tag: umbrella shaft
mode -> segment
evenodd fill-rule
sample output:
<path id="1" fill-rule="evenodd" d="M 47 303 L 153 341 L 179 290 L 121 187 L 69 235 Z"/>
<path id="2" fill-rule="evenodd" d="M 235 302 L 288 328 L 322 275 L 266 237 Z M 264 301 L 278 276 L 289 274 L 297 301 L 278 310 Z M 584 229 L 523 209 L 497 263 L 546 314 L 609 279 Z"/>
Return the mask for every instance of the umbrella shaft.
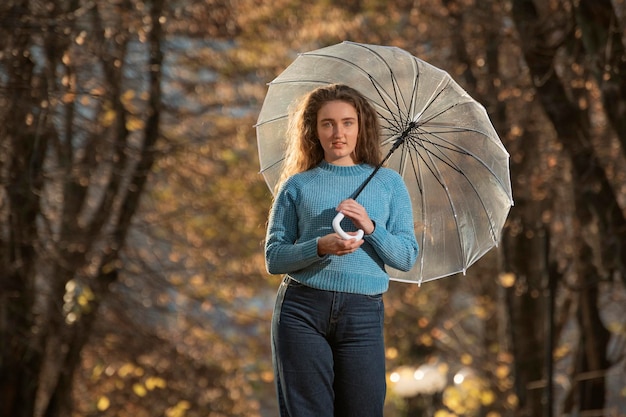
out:
<path id="1" fill-rule="evenodd" d="M 350 198 L 353 199 L 357 199 L 357 198 L 365 187 L 371 180 L 380 168 L 381 168 L 382 164 L 378 165 L 365 181 L 360 185 L 358 189 L 354 192 Z"/>
<path id="2" fill-rule="evenodd" d="M 386 163 L 393 153 L 404 141 L 407 135 L 410 128 L 409 128 L 396 140 L 386 156 L 378 166 L 376 166 L 374 170 L 369 176 L 359 187 L 352 195 L 350 198 L 355 199 L 357 198 L 365 187 L 371 180 L 382 166 Z"/>

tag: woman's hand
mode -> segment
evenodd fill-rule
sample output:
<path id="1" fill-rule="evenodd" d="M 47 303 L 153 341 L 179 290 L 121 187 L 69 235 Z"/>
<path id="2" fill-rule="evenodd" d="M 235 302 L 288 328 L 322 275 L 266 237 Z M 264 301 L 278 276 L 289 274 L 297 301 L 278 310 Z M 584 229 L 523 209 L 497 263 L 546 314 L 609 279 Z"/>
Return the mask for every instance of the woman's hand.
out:
<path id="1" fill-rule="evenodd" d="M 342 256 L 354 252 L 364 243 L 363 239 L 358 240 L 353 239 L 347 240 L 342 239 L 338 234 L 332 233 L 319 238 L 317 247 L 318 251 L 318 255 L 322 256 L 328 254 Z M 348 234 L 355 235 L 355 232 L 348 232 Z"/>
<path id="2" fill-rule="evenodd" d="M 364 207 L 353 199 L 348 199 L 341 202 L 337 207 L 337 211 L 342 213 L 346 217 L 350 219 L 358 229 L 362 229 L 366 235 L 373 233 L 375 226 Z"/>

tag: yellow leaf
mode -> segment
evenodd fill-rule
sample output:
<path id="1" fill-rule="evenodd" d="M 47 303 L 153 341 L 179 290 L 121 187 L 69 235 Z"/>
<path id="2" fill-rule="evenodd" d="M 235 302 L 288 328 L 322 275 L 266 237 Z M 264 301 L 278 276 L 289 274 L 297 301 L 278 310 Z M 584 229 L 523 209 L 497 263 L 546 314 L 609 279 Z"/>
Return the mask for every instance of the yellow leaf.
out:
<path id="1" fill-rule="evenodd" d="M 125 363 L 127 364 L 122 365 L 118 371 L 118 375 L 123 378 L 133 373 L 134 369 L 135 368 L 133 364 L 129 363 Z"/>
<path id="2" fill-rule="evenodd" d="M 517 406 L 519 401 L 516 395 L 514 394 L 510 394 L 507 398 L 506 400 L 508 404 L 514 407 Z"/>
<path id="3" fill-rule="evenodd" d="M 84 294 L 81 294 L 78 298 L 77 300 L 79 305 L 83 307 L 84 307 L 90 302 Z"/>
<path id="4" fill-rule="evenodd" d="M 73 93 L 66 93 L 63 95 L 63 99 L 62 99 L 64 103 L 70 103 L 74 101 L 76 97 L 77 96 Z"/>
<path id="5" fill-rule="evenodd" d="M 144 125 L 144 121 L 140 119 L 135 117 L 129 117 L 126 124 L 126 128 L 130 131 L 135 131 L 143 129 Z"/>
<path id="6" fill-rule="evenodd" d="M 487 310 L 482 306 L 479 306 L 475 307 L 475 314 L 478 318 L 485 319 L 487 316 Z"/>
<path id="7" fill-rule="evenodd" d="M 200 274 L 195 274 L 189 279 L 189 283 L 190 285 L 198 287 L 203 285 L 204 283 L 204 279 L 202 275 Z"/>
<path id="8" fill-rule="evenodd" d="M 554 354 L 554 358 L 558 360 L 566 357 L 570 354 L 571 350 L 571 348 L 567 345 L 563 344 L 555 349 Z"/>
<path id="9" fill-rule="evenodd" d="M 125 101 L 132 100 L 135 96 L 135 91 L 133 90 L 126 90 L 123 94 L 122 96 L 122 100 Z"/>
<path id="10" fill-rule="evenodd" d="M 175 405 L 175 406 L 168 408 L 165 412 L 166 416 L 169 417 L 184 417 L 186 414 L 186 409 L 187 411 L 190 407 L 190 406 L 189 402 L 185 401 L 180 401 L 180 402 Z"/>
<path id="11" fill-rule="evenodd" d="M 449 365 L 446 363 L 442 363 L 444 362 L 437 364 L 437 368 L 440 374 L 445 375 L 449 370 Z"/>
<path id="12" fill-rule="evenodd" d="M 624 334 L 626 331 L 626 326 L 624 323 L 617 321 L 612 321 L 614 322 L 609 322 L 607 325 L 608 330 L 613 333 Z"/>
<path id="13" fill-rule="evenodd" d="M 465 411 L 463 404 L 465 399 L 459 389 L 455 386 L 449 386 L 444 390 L 443 399 L 443 404 L 447 407 L 454 412 L 461 413 Z"/>
<path id="14" fill-rule="evenodd" d="M 509 288 L 513 286 L 514 285 L 516 281 L 516 277 L 514 273 L 509 272 L 507 273 L 502 273 L 499 275 L 499 279 L 500 285 L 501 285 L 505 288 Z"/>
<path id="15" fill-rule="evenodd" d="M 92 372 L 92 379 L 96 379 L 101 376 L 105 369 L 104 365 L 100 364 L 96 364 L 93 369 Z"/>
<path id="16" fill-rule="evenodd" d="M 103 127 L 107 127 L 111 126 L 116 119 L 116 114 L 114 110 L 110 109 L 108 109 L 102 114 L 100 119 L 100 123 Z"/>
<path id="17" fill-rule="evenodd" d="M 389 359 L 393 359 L 397 358 L 398 354 L 398 352 L 397 348 L 393 347 L 389 347 L 391 348 L 387 348 L 386 353 L 386 357 Z"/>
<path id="18" fill-rule="evenodd" d="M 159 377 L 148 377 L 145 383 L 147 389 L 149 390 L 153 390 L 156 388 L 165 388 L 167 384 L 165 380 Z"/>
<path id="19" fill-rule="evenodd" d="M 426 346 L 431 346 L 433 345 L 433 341 L 431 337 L 428 335 L 424 334 L 419 337 L 421 344 L 425 345 Z"/>
<path id="20" fill-rule="evenodd" d="M 138 383 L 134 383 L 132 388 L 134 393 L 138 396 L 140 397 L 144 397 L 147 393 L 147 392 L 146 388 L 142 385 Z"/>
<path id="21" fill-rule="evenodd" d="M 269 383 L 273 381 L 274 377 L 274 373 L 270 371 L 265 371 L 261 373 L 261 378 L 264 382 Z"/>
<path id="22" fill-rule="evenodd" d="M 461 361 L 464 365 L 468 365 L 472 364 L 473 360 L 472 356 L 466 353 L 462 354 L 460 359 Z"/>
<path id="23" fill-rule="evenodd" d="M 97 404 L 97 409 L 100 411 L 104 411 L 108 409 L 110 405 L 110 401 L 107 396 L 102 396 L 98 399 Z"/>
<path id="24" fill-rule="evenodd" d="M 509 367 L 506 365 L 499 365 L 496 369 L 495 373 L 497 377 L 501 379 L 506 378 L 509 374 Z"/>
<path id="25" fill-rule="evenodd" d="M 482 405 L 487 406 L 492 405 L 495 400 L 495 396 L 492 390 L 485 390 L 487 391 L 483 391 L 480 395 L 480 400 Z"/>

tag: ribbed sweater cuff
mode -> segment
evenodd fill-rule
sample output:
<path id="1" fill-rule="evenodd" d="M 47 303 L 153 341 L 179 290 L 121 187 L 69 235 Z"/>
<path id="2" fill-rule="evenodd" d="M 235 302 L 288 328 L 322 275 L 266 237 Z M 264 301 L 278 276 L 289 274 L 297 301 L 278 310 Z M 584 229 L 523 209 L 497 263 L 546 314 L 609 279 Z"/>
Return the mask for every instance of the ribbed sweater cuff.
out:
<path id="1" fill-rule="evenodd" d="M 315 260 L 321 259 L 325 256 L 318 256 L 318 243 L 319 237 L 310 240 L 305 242 L 302 248 L 302 252 L 304 259 L 308 259 Z"/>

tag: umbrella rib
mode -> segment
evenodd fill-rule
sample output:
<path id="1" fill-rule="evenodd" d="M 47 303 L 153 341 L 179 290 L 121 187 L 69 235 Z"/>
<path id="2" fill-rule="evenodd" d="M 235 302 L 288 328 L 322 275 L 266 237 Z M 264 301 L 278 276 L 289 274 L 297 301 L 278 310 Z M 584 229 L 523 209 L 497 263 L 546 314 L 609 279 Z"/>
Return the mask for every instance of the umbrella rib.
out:
<path id="1" fill-rule="evenodd" d="M 477 161 L 497 179 L 492 170 L 481 160 L 471 153 L 451 144 L 449 147 L 443 147 L 426 138 L 429 134 L 422 133 L 421 135 L 417 135 L 420 141 L 426 142 L 430 144 L 439 151 L 439 155 L 427 150 L 422 144 L 421 146 L 426 152 L 435 168 L 437 164 L 433 158 L 445 164 L 464 177 L 478 198 L 489 223 L 490 233 L 495 243 L 497 239 L 494 222 L 490 215 L 480 194 L 473 183 L 469 179 L 463 170 L 462 170 L 448 158 L 445 158 L 445 153 L 441 152 L 441 148 L 449 150 L 453 152 L 457 152 L 472 158 Z M 437 172 L 427 164 L 433 175 L 444 189 L 449 190 L 445 184 L 441 173 L 437 168 Z M 432 135 L 447 143 L 450 143 L 437 135 Z M 417 147 L 417 140 L 413 139 L 412 144 Z M 451 201 L 450 202 L 455 212 L 455 222 L 456 220 L 456 211 Z"/>
<path id="2" fill-rule="evenodd" d="M 422 203 L 422 207 L 426 207 L 423 185 L 423 177 L 421 168 L 421 164 L 419 164 L 410 149 L 414 150 L 417 155 L 421 157 L 416 144 L 411 141 L 405 141 L 405 146 L 402 146 L 400 150 L 400 161 L 398 169 L 399 174 L 404 177 L 405 172 L 408 165 L 407 160 L 408 159 L 414 175 L 416 179 L 417 185 Z M 423 280 L 424 259 L 423 252 L 419 259 L 420 264 L 418 284 L 420 286 Z M 426 248 L 426 233 L 424 232 L 421 237 L 420 248 Z M 421 212 L 421 224 L 426 225 L 426 217 L 423 209 Z M 385 159 L 386 160 L 391 155 L 391 151 Z"/>
<path id="3" fill-rule="evenodd" d="M 409 141 L 414 148 L 419 156 L 431 173 L 437 180 L 444 190 L 450 206 L 453 212 L 453 218 L 456 225 L 455 231 L 457 231 L 459 246 L 462 255 L 463 263 L 463 272 L 466 272 L 467 267 L 465 259 L 466 249 L 462 243 L 462 238 L 459 231 L 458 216 L 457 210 L 449 192 L 449 190 L 444 180 L 441 172 L 438 168 L 434 158 L 442 162 L 458 171 L 458 169 L 447 162 L 441 157 L 429 151 L 422 145 L 421 146 L 424 150 L 430 162 L 430 165 L 421 153 L 416 150 L 418 146 L 417 141 Z M 424 210 L 421 211 L 424 218 Z M 437 150 L 437 146 L 433 144 Z M 424 233 L 423 239 L 425 239 L 425 235 Z M 427 142 L 431 143 L 433 142 L 427 141 Z M 424 198 L 423 194 L 422 192 L 423 200 Z M 462 172 L 461 174 L 465 176 Z"/>
<path id="4" fill-rule="evenodd" d="M 453 102 L 448 106 L 442 109 L 438 112 L 431 115 L 427 118 L 419 121 L 419 125 L 423 125 L 438 117 L 448 111 L 462 103 Z M 437 89 L 437 93 L 430 97 L 428 103 L 424 106 L 424 110 L 417 116 L 421 116 L 425 110 L 429 108 L 442 93 L 443 95 L 443 90 L 450 84 L 450 80 L 441 80 L 446 81 L 445 85 L 444 85 Z"/>
<path id="5" fill-rule="evenodd" d="M 426 200 L 423 185 L 423 175 L 421 165 L 419 163 L 419 159 L 414 159 L 412 154 L 409 149 L 406 153 L 409 157 L 413 171 L 413 175 L 415 176 L 418 188 L 420 192 L 421 203 L 423 208 L 426 207 Z M 424 263 L 424 255 L 420 256 L 420 269 L 419 267 L 420 274 L 418 282 L 418 285 L 421 285 L 423 279 Z M 427 247 L 426 242 L 426 231 L 424 228 L 421 238 L 421 244 L 422 252 Z M 421 223 L 424 227 L 426 224 L 426 214 L 424 208 L 421 211 Z M 414 145 L 411 141 L 407 141 L 408 146 Z M 418 156 L 421 160 L 421 154 L 415 149 Z"/>
<path id="6" fill-rule="evenodd" d="M 371 48 L 365 45 L 347 41 L 344 43 L 365 49 L 374 56 L 388 69 L 388 73 L 392 84 L 393 92 L 391 93 L 384 89 L 379 81 L 371 75 L 369 71 L 349 60 L 344 58 L 320 53 L 315 51 L 302 53 L 303 56 L 315 57 L 323 59 L 336 60 L 357 69 L 362 73 L 367 76 L 382 102 L 377 104 L 374 100 L 370 101 L 376 106 L 384 108 L 393 117 L 387 117 L 377 111 L 379 117 L 387 122 L 394 133 L 387 143 L 407 130 L 410 122 L 408 111 L 404 112 L 398 104 L 402 102 L 407 109 L 411 109 L 415 103 L 416 92 L 418 87 L 418 82 L 414 83 L 410 101 L 407 106 L 406 100 L 398 83 L 395 73 L 387 61 L 377 52 Z M 301 79 L 290 81 L 273 80 L 270 84 L 288 84 L 294 82 L 299 84 L 304 83 L 328 84 L 328 82 L 311 79 Z M 419 74 L 419 72 L 416 68 L 416 62 L 415 58 L 402 49 L 394 48 L 412 60 L 414 73 Z M 389 102 L 394 103 L 393 109 Z M 419 77 L 414 77 L 419 80 Z"/>
<path id="7" fill-rule="evenodd" d="M 431 131 L 428 132 L 421 130 L 416 139 L 423 140 L 438 148 L 447 149 L 451 151 L 461 153 L 471 157 L 483 166 L 499 184 L 502 189 L 506 192 L 507 188 L 505 185 L 492 168 L 487 165 L 484 161 L 466 149 L 463 148 L 439 135 L 442 133 L 463 132 L 472 132 L 486 136 L 484 133 L 475 129 L 465 128 L 460 128 L 452 126 L 442 126 L 443 127 L 447 127 L 449 130 L 435 132 Z M 432 141 L 424 139 L 428 134 L 435 137 L 443 143 L 447 144 L 449 146 L 445 146 L 440 143 L 435 143 Z M 459 171 L 461 169 L 455 168 Z"/>
<path id="8" fill-rule="evenodd" d="M 281 163 L 285 158 L 284 157 L 277 160 L 268 166 L 263 168 L 258 172 L 261 173 L 261 174 L 271 169 Z"/>
<path id="9" fill-rule="evenodd" d="M 303 55 L 339 61 L 357 69 L 365 75 L 366 75 L 381 98 L 383 104 L 372 102 L 374 104 L 387 109 L 392 116 L 397 116 L 388 103 L 389 102 L 396 103 L 400 103 L 399 97 L 405 105 L 406 103 L 405 99 L 397 82 L 397 78 L 393 70 L 387 61 L 377 52 L 365 45 L 348 42 L 344 42 L 367 50 L 380 61 L 383 65 L 387 67 L 389 76 L 391 80 L 393 88 L 393 96 L 382 87 L 381 83 L 374 78 L 367 70 L 351 61 L 344 58 L 323 54 L 316 52 L 308 52 L 301 54 Z M 402 127 L 403 123 L 408 120 L 408 112 L 405 114 L 398 105 L 399 114 L 399 119 L 393 118 L 394 119 L 382 118 L 392 125 Z M 406 51 L 397 50 L 404 53 L 411 57 Z M 401 129 L 397 130 L 399 134 Z M 392 119 L 394 123 L 390 123 Z M 384 92 L 385 96 L 381 93 Z"/>
<path id="10" fill-rule="evenodd" d="M 393 131 L 395 135 L 391 135 L 387 140 L 381 142 L 383 145 L 389 143 L 399 136 L 401 137 L 395 140 L 399 140 L 409 132 L 412 127 L 411 122 L 408 115 L 413 113 L 408 111 L 404 120 L 399 120 L 393 119 L 395 123 L 391 123 L 391 120 L 378 112 L 379 117 L 384 120 L 390 125 L 389 129 Z M 398 94 L 399 92 L 400 97 L 406 106 L 406 103 L 398 84 L 397 79 L 392 69 L 390 69 L 395 98 L 397 103 L 399 103 Z M 407 107 L 409 109 L 413 109 L 415 102 L 415 97 L 417 96 L 418 82 L 417 80 L 413 85 L 410 102 Z M 387 105 L 378 88 L 375 86 L 377 92 L 385 104 L 388 111 L 393 116 L 395 116 L 395 112 Z M 400 106 L 396 105 L 400 119 L 402 119 L 403 114 Z M 420 77 L 416 77 L 418 81 Z"/>
<path id="11" fill-rule="evenodd" d="M 451 144 L 453 146 L 450 142 L 446 140 L 442 137 L 434 134 L 437 133 L 466 132 L 473 132 L 487 136 L 482 132 L 476 129 L 470 128 L 460 128 L 453 126 L 439 125 L 442 127 L 446 127 L 450 130 L 446 131 L 434 132 L 429 132 L 444 142 Z M 469 152 L 465 150 L 462 151 L 473 157 L 483 165 L 490 173 L 496 180 L 500 185 L 502 189 L 506 190 L 507 188 L 500 178 L 495 174 L 491 168 L 487 166 L 484 162 Z M 427 120 L 421 121 L 420 126 L 432 120 L 448 111 L 453 108 L 459 105 L 466 104 L 464 103 L 454 103 L 454 104 L 429 117 Z M 506 151 L 501 145 L 497 147 L 499 147 L 506 152 Z M 452 148 L 446 148 L 452 150 Z"/>
<path id="12" fill-rule="evenodd" d="M 256 123 L 256 124 L 252 126 L 255 127 L 263 126 L 265 124 L 279 121 L 280 120 L 288 118 L 288 115 L 281 115 L 267 120 L 265 120 L 259 123 Z"/>
<path id="13" fill-rule="evenodd" d="M 377 111 L 378 116 L 392 126 L 397 128 L 393 129 L 397 136 L 402 130 L 403 120 L 408 120 L 408 113 L 406 114 L 398 107 L 397 111 L 399 117 L 396 117 L 396 112 L 387 102 L 394 100 L 385 89 L 369 74 L 361 67 L 351 62 L 341 58 L 324 55 L 319 55 L 308 53 L 306 55 L 338 60 L 343 62 L 358 69 L 366 75 L 381 99 L 381 103 L 376 102 L 370 98 L 370 101 L 374 106 L 386 109 L 394 118 L 385 117 Z M 286 85 L 293 84 L 298 85 L 305 83 L 326 85 L 330 82 L 310 79 L 304 80 L 274 80 L 269 85 Z M 279 116 L 274 119 L 258 123 L 256 126 L 283 118 L 288 117 L 288 114 Z M 394 96 L 395 90 L 399 90 L 397 84 L 395 75 L 391 72 L 392 83 L 394 87 Z"/>
<path id="14" fill-rule="evenodd" d="M 357 47 L 362 48 L 367 50 L 376 57 L 386 66 L 389 72 L 393 86 L 394 92 L 395 104 L 399 103 L 398 96 L 402 99 L 402 103 L 406 105 L 406 101 L 399 86 L 398 82 L 392 67 L 390 66 L 389 62 L 385 59 L 376 51 L 371 47 L 367 45 L 348 41 L 345 42 L 345 44 L 349 44 Z M 396 52 L 401 53 L 411 61 L 415 64 L 415 60 L 413 56 L 407 52 L 399 48 L 393 47 L 386 47 L 388 48 L 396 50 Z M 372 84 L 374 84 L 375 79 L 371 76 L 368 71 L 368 75 L 372 81 Z M 414 67 L 414 73 L 418 74 L 420 73 L 415 71 L 415 65 Z M 412 95 L 411 102 L 414 100 Z M 385 100 L 382 96 L 381 99 Z M 415 87 L 413 92 L 415 92 Z M 407 114 L 408 117 L 408 111 Z"/>
<path id="15" fill-rule="evenodd" d="M 400 134 L 403 127 L 403 119 L 408 119 L 408 112 L 405 117 L 398 105 L 398 110 L 397 114 L 386 101 L 382 94 L 381 88 L 376 84 L 374 79 L 370 76 L 371 82 L 382 101 L 383 105 L 380 105 L 380 107 L 384 107 L 392 117 L 388 117 L 384 116 L 381 112 L 377 111 L 379 118 L 387 122 L 391 130 L 395 133 L 390 139 L 392 139 L 396 137 Z M 393 88 L 397 101 L 397 93 L 396 91 L 398 88 L 395 78 L 395 76 L 392 71 L 391 75 Z"/>

